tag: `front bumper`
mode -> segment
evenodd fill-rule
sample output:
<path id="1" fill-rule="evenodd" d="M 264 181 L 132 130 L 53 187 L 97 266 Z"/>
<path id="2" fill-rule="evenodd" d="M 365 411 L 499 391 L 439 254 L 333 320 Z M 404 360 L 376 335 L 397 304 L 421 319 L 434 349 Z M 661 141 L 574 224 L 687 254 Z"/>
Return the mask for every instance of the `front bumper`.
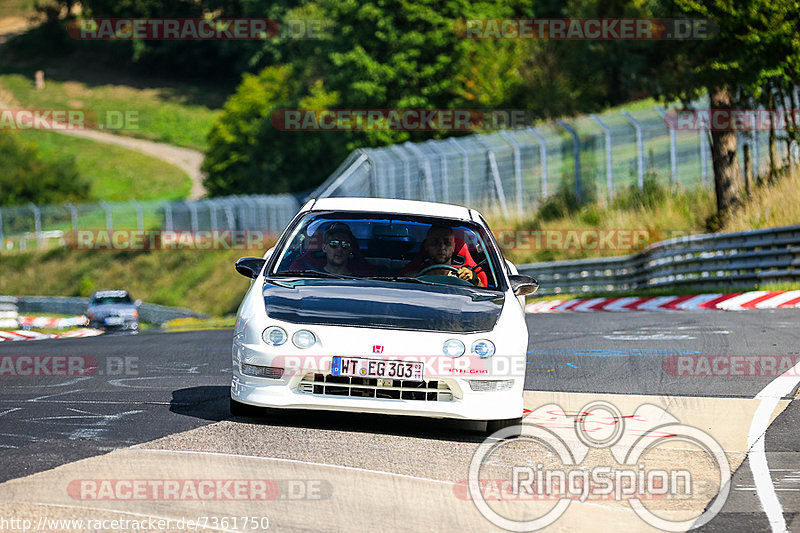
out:
<path id="1" fill-rule="evenodd" d="M 231 398 L 241 403 L 270 408 L 328 410 L 397 415 L 402 415 L 469 420 L 485 420 L 506 419 L 522 417 L 523 401 L 522 397 L 523 379 L 506 377 L 497 379 L 514 379 L 514 384 L 508 391 L 473 391 L 467 379 L 457 378 L 443 378 L 430 381 L 441 382 L 440 388 L 449 390 L 450 394 L 438 394 L 439 400 L 435 400 L 353 397 L 303 392 L 300 386 L 305 375 L 299 374 L 288 379 L 269 379 L 243 375 L 235 364 L 231 388 Z"/>

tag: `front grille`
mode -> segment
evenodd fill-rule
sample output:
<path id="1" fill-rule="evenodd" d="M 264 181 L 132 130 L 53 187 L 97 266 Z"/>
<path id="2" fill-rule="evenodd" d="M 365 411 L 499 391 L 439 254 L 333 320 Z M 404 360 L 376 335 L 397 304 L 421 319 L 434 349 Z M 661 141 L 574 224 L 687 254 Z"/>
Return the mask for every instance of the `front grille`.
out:
<path id="1" fill-rule="evenodd" d="M 327 374 L 316 373 L 304 375 L 298 387 L 299 392 L 313 394 L 337 396 L 424 401 L 453 401 L 452 391 L 445 382 L 437 380 L 417 381 L 382 379 L 379 387 L 379 378 L 368 378 L 337 376 Z"/>

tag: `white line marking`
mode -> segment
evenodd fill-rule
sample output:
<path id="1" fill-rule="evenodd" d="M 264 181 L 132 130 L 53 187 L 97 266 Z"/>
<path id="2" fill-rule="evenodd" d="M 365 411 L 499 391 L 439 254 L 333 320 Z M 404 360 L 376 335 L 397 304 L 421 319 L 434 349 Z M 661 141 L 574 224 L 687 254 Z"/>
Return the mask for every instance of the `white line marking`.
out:
<path id="1" fill-rule="evenodd" d="M 300 464 L 346 470 L 399 477 L 441 484 L 448 485 L 453 485 L 454 483 L 450 481 L 445 481 L 397 473 L 363 468 L 340 465 L 321 463 L 292 459 L 233 454 L 229 453 L 201 451 L 185 450 L 150 449 L 144 448 L 133 448 L 135 449 L 147 452 L 164 453 L 190 454 L 205 455 L 214 455 L 227 457 L 262 460 Z"/>
<path id="2" fill-rule="evenodd" d="M 773 533 L 784 533 L 787 529 L 782 506 L 778 498 L 770 474 L 765 449 L 765 434 L 771 420 L 771 416 L 781 399 L 790 393 L 800 381 L 800 362 L 795 367 L 789 370 L 771 382 L 754 397 L 760 401 L 752 420 L 748 435 L 748 443 L 750 450 L 748 455 L 758 497 L 770 524 Z"/>

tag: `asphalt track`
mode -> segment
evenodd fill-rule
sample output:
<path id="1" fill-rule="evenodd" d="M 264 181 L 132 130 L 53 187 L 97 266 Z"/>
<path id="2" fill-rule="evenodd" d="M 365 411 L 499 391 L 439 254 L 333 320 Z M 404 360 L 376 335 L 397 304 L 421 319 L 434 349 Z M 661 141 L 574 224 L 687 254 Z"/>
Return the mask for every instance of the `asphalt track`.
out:
<path id="1" fill-rule="evenodd" d="M 231 331 L 221 330 L 0 343 L 0 356 L 78 356 L 98 363 L 94 375 L 81 377 L 0 376 L 0 522 L 16 518 L 91 518 L 249 516 L 269 518 L 272 530 L 496 530 L 453 485 L 466 479 L 471 456 L 483 439 L 480 424 L 413 418 L 306 412 L 269 413 L 263 418 L 231 418 L 228 413 Z M 720 513 L 700 530 L 709 531 L 800 531 L 800 407 L 788 401 L 796 395 L 796 383 L 770 402 L 759 396 L 777 375 L 680 375 L 675 357 L 736 356 L 746 369 L 746 357 L 785 356 L 796 362 L 800 351 L 800 314 L 795 310 L 740 312 L 661 312 L 528 315 L 530 339 L 526 381 L 526 407 L 532 409 L 555 402 L 569 414 L 598 399 L 612 403 L 628 418 L 643 404 L 654 404 L 682 423 L 691 425 L 711 434 L 727 453 L 733 474 L 731 492 Z M 70 483 L 86 479 L 251 478 L 254 474 L 279 481 L 280 497 L 272 501 L 88 501 L 70 492 Z M 597 524 L 629 530 L 652 530 L 623 503 L 588 502 L 572 507 L 547 530 L 597 530 Z M 763 455 L 750 453 L 761 419 L 764 427 L 774 418 L 765 435 Z M 695 456 L 684 450 L 669 450 L 664 462 L 693 464 Z M 237 530 L 241 527 L 206 521 L 205 529 Z M 179 523 L 154 529 L 187 530 Z M 704 501 L 691 507 L 698 515 L 709 502 Z M 87 529 L 52 525 L 46 529 Z M 664 512 L 686 511 L 678 506 Z"/>

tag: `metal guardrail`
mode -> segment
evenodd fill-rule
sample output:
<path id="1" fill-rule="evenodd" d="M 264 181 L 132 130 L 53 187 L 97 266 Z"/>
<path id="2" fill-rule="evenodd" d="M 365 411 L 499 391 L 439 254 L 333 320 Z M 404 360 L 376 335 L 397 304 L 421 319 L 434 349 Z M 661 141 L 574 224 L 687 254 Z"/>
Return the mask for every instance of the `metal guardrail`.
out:
<path id="1" fill-rule="evenodd" d="M 668 288 L 717 289 L 752 288 L 766 282 L 800 282 L 800 225 L 735 233 L 696 235 L 662 241 L 637 254 L 630 256 L 526 264 L 518 266 L 520 273 L 535 276 L 540 284 L 539 294 L 591 293 Z"/>
<path id="2" fill-rule="evenodd" d="M 89 298 L 75 297 L 33 296 L 22 296 L 17 299 L 17 307 L 21 313 L 53 313 L 79 315 L 85 312 L 89 302 Z M 139 307 L 140 321 L 156 324 L 161 324 L 169 320 L 177 318 L 208 318 L 207 316 L 187 309 L 163 306 L 149 303 L 142 303 Z"/>

